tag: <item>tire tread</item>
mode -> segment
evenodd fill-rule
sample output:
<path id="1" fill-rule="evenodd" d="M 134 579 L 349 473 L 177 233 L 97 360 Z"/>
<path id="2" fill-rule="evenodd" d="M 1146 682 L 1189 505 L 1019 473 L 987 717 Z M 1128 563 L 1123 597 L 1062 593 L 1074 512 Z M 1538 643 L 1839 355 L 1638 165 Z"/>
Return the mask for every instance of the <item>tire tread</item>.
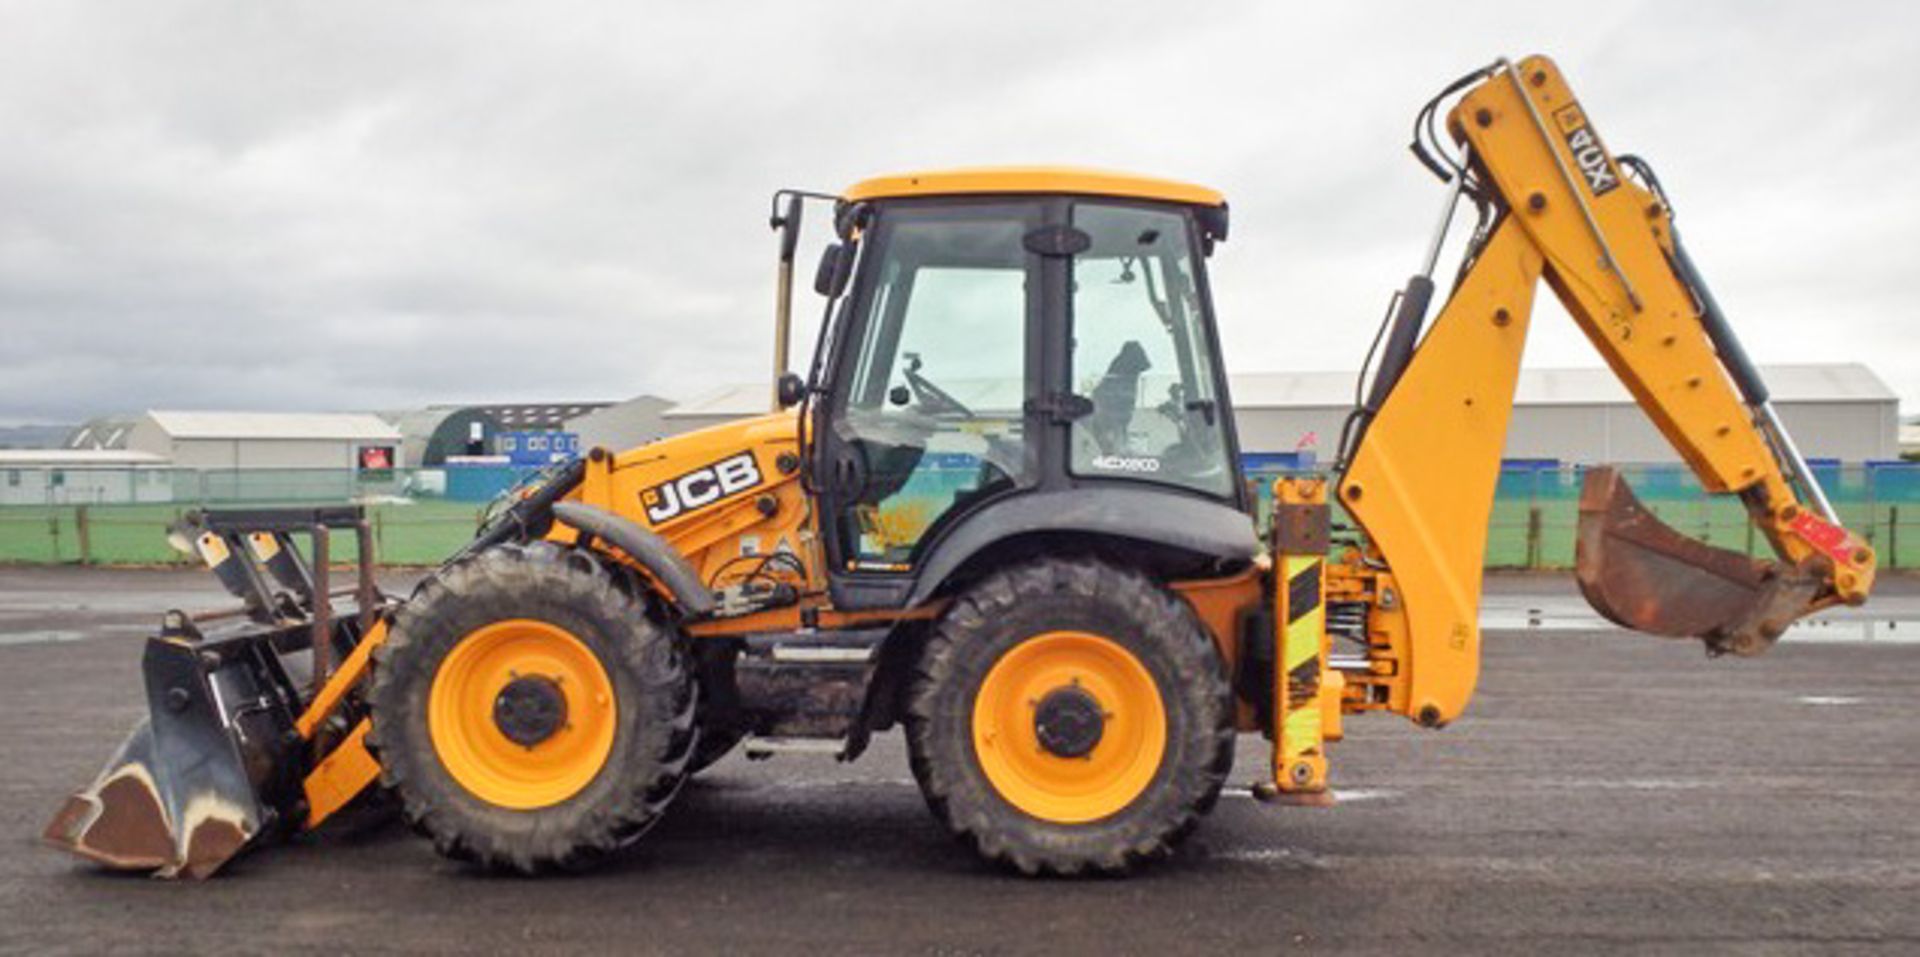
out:
<path id="1" fill-rule="evenodd" d="M 381 783 L 400 796 L 405 820 L 444 856 L 490 869 L 535 873 L 590 868 L 634 843 L 657 822 L 685 781 L 698 736 L 694 721 L 697 696 L 683 645 L 650 608 L 646 590 L 625 566 L 609 565 L 591 553 L 544 542 L 500 545 L 443 567 L 417 587 L 373 657 L 372 722 L 367 744 L 381 764 Z M 525 616 L 526 607 L 552 609 L 557 604 L 614 633 L 596 649 L 634 682 L 642 709 L 665 733 L 647 736 L 636 713 L 626 736 L 634 750 L 609 756 L 609 766 L 625 769 L 622 780 L 590 783 L 579 795 L 551 807 L 525 813 L 488 806 L 463 790 L 439 764 L 425 731 L 424 702 L 448 640 L 444 634 L 480 613 L 496 619 Z"/>
<path id="2" fill-rule="evenodd" d="M 1213 805 L 1231 769 L 1234 742 L 1231 695 L 1220 658 L 1191 608 L 1180 597 L 1140 572 L 1095 559 L 1047 558 L 1004 569 L 982 580 L 959 597 L 937 625 L 915 667 L 905 718 L 912 769 L 930 810 L 952 835 L 987 859 L 1030 875 L 1120 874 L 1168 856 Z M 1182 741 L 1168 741 L 1175 764 L 1133 805 L 1110 818 L 1081 828 L 1033 819 L 1000 799 L 974 763 L 969 732 L 972 688 L 956 688 L 970 670 L 983 674 L 997 629 L 1020 606 L 1038 602 L 1091 605 L 1139 624 L 1138 632 L 1165 654 L 1180 687 L 1162 690 L 1183 696 L 1194 714 Z"/>

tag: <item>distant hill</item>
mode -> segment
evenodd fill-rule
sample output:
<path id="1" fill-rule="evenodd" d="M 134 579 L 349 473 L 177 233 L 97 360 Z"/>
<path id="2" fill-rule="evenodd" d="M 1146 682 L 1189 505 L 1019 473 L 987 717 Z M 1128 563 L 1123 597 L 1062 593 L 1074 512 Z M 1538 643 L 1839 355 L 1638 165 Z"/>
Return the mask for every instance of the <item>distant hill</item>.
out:
<path id="1" fill-rule="evenodd" d="M 62 448 L 73 427 L 69 425 L 23 425 L 19 426 L 0 426 L 0 448 L 26 449 L 37 448 Z"/>

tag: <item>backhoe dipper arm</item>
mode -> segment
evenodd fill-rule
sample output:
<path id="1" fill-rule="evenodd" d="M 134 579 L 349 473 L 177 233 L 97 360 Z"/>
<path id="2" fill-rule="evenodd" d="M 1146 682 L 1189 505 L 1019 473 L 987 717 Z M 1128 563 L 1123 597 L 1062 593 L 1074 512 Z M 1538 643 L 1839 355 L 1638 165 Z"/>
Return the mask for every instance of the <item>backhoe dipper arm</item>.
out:
<path id="1" fill-rule="evenodd" d="M 1874 578 L 1874 552 L 1839 525 L 1769 403 L 1766 391 L 1673 234 L 1672 210 L 1660 193 L 1627 180 L 1550 59 L 1533 56 L 1515 67 L 1503 61 L 1486 71 L 1448 115 L 1448 128 L 1467 156 L 1465 187 L 1493 212 L 1492 226 L 1468 252 L 1470 262 L 1429 331 L 1409 355 L 1382 357 L 1382 375 L 1403 370 L 1373 392 L 1377 402 L 1338 480 L 1337 495 L 1372 543 L 1363 565 L 1379 569 L 1396 599 L 1374 606 L 1395 657 L 1391 709 L 1434 725 L 1458 715 L 1472 693 L 1479 665 L 1477 617 L 1487 530 L 1536 281 L 1542 277 L 1649 417 L 1710 492 L 1738 494 L 1779 558 L 1762 562 L 1683 538 L 1641 508 L 1610 468 L 1591 471 L 1583 495 L 1577 571 L 1588 597 L 1608 618 L 1647 632 L 1701 637 L 1714 652 L 1758 653 L 1796 618 L 1835 602 L 1863 602 Z"/>

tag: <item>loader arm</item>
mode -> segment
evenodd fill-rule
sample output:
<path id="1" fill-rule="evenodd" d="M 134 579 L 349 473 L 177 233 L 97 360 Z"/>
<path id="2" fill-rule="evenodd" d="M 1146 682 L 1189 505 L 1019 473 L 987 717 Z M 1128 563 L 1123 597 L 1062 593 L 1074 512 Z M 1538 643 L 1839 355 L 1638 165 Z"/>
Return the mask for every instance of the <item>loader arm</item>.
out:
<path id="1" fill-rule="evenodd" d="M 1758 653 L 1793 620 L 1823 606 L 1864 601 L 1874 576 L 1873 550 L 1840 526 L 1771 407 L 1762 384 L 1678 243 L 1666 197 L 1625 177 L 1551 60 L 1534 56 L 1515 66 L 1503 61 L 1483 72 L 1447 116 L 1447 128 L 1464 155 L 1453 181 L 1488 214 L 1461 275 L 1424 338 L 1416 337 L 1425 303 L 1416 277 L 1391 330 L 1373 391 L 1334 494 L 1367 534 L 1367 551 L 1341 566 L 1364 581 L 1347 586 L 1371 600 L 1378 641 L 1368 673 L 1394 672 L 1369 702 L 1435 725 L 1459 715 L 1474 689 L 1479 659 L 1477 618 L 1487 529 L 1537 279 L 1542 279 L 1708 492 L 1738 495 L 1778 558 L 1761 562 L 1681 537 L 1641 508 L 1610 468 L 1592 470 L 1583 493 L 1577 571 L 1588 598 L 1608 618 L 1642 631 L 1701 637 L 1714 652 Z"/>

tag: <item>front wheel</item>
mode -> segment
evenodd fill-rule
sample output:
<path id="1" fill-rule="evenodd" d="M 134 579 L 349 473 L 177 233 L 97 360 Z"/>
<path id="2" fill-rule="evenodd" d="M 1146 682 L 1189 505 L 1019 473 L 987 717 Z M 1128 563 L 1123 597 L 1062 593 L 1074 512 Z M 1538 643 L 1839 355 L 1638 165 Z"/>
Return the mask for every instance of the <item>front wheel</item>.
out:
<path id="1" fill-rule="evenodd" d="M 684 780 L 697 737 L 693 721 L 697 696 L 683 649 L 668 629 L 652 618 L 632 579 L 588 553 L 540 542 L 496 547 L 444 570 L 428 581 L 398 614 L 390 638 L 375 652 L 370 739 L 382 766 L 382 781 L 400 796 L 408 822 L 446 855 L 486 866 L 528 872 L 585 867 L 630 844 L 656 822 Z"/>
<path id="2" fill-rule="evenodd" d="M 1219 657 L 1195 615 L 1179 598 L 1141 574 L 1092 560 L 1053 559 L 1011 568 L 981 581 L 957 600 L 930 637 L 912 689 L 906 728 L 914 773 L 935 816 L 985 857 L 1029 873 L 1119 872 L 1169 853 L 1216 798 L 1230 768 L 1233 744 L 1230 693 Z"/>

